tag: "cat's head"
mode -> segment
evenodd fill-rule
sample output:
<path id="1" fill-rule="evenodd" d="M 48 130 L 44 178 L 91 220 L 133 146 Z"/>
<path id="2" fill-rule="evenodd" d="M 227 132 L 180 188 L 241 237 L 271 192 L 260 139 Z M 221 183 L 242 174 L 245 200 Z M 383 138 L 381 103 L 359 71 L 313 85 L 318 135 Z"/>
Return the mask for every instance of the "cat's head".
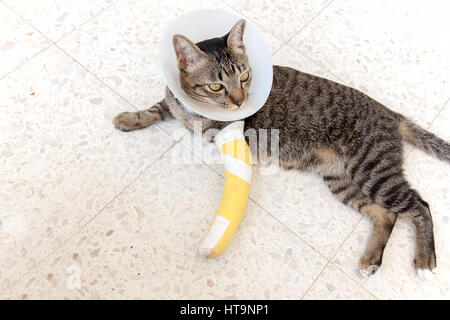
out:
<path id="1" fill-rule="evenodd" d="M 245 26 L 245 20 L 240 20 L 233 27 L 229 33 L 222 37 L 206 40 L 195 44 L 183 35 L 174 35 L 173 40 L 173 44 L 177 58 L 180 75 L 181 86 L 189 97 L 196 100 L 217 105 L 228 110 L 235 110 L 245 105 L 248 98 L 250 84 L 252 76 L 245 49 L 243 38 Z"/>

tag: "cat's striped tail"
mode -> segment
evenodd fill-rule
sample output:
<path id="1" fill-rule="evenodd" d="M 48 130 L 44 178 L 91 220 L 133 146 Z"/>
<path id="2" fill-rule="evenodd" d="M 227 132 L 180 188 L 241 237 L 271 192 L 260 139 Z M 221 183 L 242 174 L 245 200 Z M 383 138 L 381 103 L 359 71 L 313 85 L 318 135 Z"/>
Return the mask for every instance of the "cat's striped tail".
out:
<path id="1" fill-rule="evenodd" d="M 399 124 L 399 129 L 403 139 L 416 147 L 421 149 L 433 155 L 439 159 L 445 161 L 450 162 L 450 144 L 432 133 L 423 129 L 417 125 L 410 121 L 406 119 L 402 119 Z"/>

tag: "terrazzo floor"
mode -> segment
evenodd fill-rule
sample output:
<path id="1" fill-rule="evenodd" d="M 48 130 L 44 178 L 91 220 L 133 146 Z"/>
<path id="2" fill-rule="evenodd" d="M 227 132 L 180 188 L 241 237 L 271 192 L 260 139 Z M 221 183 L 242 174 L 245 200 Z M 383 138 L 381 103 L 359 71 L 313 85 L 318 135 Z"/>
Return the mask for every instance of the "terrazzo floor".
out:
<path id="1" fill-rule="evenodd" d="M 245 217 L 226 254 L 215 260 L 202 259 L 196 252 L 219 203 L 224 179 L 221 165 L 200 160 L 198 152 L 207 154 L 211 148 L 205 141 L 192 155 L 189 147 L 193 137 L 174 120 L 159 123 L 145 130 L 126 133 L 115 130 L 111 122 L 116 113 L 149 107 L 162 97 L 164 85 L 157 66 L 157 43 L 165 25 L 179 15 L 198 8 L 219 8 L 239 14 L 255 25 L 267 41 L 274 64 L 286 65 L 355 87 L 391 108 L 408 116 L 424 127 L 450 142 L 450 3 L 446 0 L 371 0 L 240 1 L 90 0 L 0 0 L 0 299 L 413 299 L 450 299 L 450 166 L 406 145 L 406 174 L 413 185 L 430 204 L 434 221 L 438 269 L 435 278 L 429 281 L 420 281 L 413 270 L 413 229 L 403 218 L 398 221 L 386 250 L 382 268 L 370 279 L 363 278 L 358 271 L 359 259 L 366 247 L 372 224 L 367 219 L 336 201 L 319 178 L 311 174 L 281 171 L 272 175 L 264 175 L 255 170 L 248 208 Z M 192 161 L 178 161 L 182 155 Z"/>

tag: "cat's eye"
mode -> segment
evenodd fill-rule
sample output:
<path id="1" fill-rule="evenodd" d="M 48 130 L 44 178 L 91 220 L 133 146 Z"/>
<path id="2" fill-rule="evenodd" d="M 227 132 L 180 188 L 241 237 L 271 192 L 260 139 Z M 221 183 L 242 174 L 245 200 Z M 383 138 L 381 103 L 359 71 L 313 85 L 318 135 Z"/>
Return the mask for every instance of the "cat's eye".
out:
<path id="1" fill-rule="evenodd" d="M 240 77 L 240 81 L 243 82 L 247 81 L 249 78 L 249 73 L 248 71 L 246 72 Z"/>
<path id="2" fill-rule="evenodd" d="M 211 89 L 213 91 L 218 91 L 222 89 L 222 85 L 218 83 L 212 83 L 208 85 L 209 89 Z"/>

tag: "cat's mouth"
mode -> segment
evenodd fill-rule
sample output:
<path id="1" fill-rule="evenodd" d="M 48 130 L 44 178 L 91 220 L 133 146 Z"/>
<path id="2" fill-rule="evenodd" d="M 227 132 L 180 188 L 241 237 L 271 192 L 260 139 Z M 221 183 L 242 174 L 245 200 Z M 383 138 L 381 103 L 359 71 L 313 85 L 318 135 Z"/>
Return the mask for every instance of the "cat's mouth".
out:
<path id="1" fill-rule="evenodd" d="M 244 105 L 238 106 L 234 104 L 229 104 L 231 105 L 222 106 L 223 109 L 228 110 L 237 110 L 239 109 Z"/>

